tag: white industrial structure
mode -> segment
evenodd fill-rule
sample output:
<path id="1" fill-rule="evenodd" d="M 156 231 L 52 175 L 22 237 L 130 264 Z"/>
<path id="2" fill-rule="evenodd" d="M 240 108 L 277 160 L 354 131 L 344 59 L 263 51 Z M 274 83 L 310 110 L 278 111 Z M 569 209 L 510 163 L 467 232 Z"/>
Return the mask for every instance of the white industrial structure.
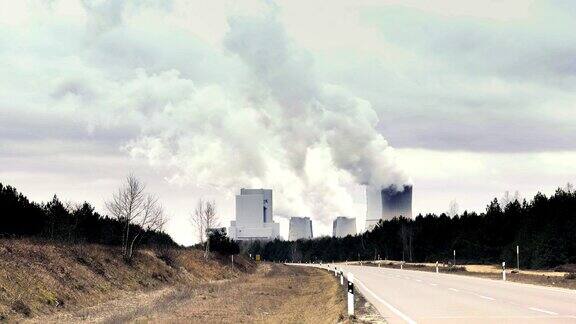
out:
<path id="1" fill-rule="evenodd" d="M 236 220 L 231 222 L 228 233 L 230 238 L 236 240 L 271 240 L 279 237 L 279 224 L 273 222 L 273 198 L 271 189 L 247 189 L 241 188 L 240 195 L 236 195 Z"/>
<path id="2" fill-rule="evenodd" d="M 350 218 L 341 216 L 336 218 L 333 222 L 333 237 L 345 237 L 349 235 L 357 235 L 356 226 L 356 218 Z"/>
<path id="3" fill-rule="evenodd" d="M 390 220 L 396 217 L 412 218 L 412 186 L 406 185 L 401 188 L 398 188 L 391 186 L 385 188 L 376 186 L 367 186 L 366 189 L 367 209 L 365 230 L 371 230 L 381 220 Z"/>
<path id="4" fill-rule="evenodd" d="M 293 241 L 300 239 L 313 239 L 312 222 L 309 217 L 291 217 L 289 223 L 289 233 L 288 240 Z"/>

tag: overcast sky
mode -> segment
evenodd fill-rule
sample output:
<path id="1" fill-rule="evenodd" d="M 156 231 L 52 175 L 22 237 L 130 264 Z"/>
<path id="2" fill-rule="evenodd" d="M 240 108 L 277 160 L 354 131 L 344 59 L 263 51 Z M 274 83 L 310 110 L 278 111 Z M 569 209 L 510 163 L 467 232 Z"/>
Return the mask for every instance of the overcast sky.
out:
<path id="1" fill-rule="evenodd" d="M 328 234 L 335 215 L 357 216 L 359 229 L 364 226 L 365 202 L 362 184 L 414 184 L 414 212 L 444 212 L 454 199 L 462 209 L 482 211 L 490 199 L 517 190 L 526 198 L 539 191 L 548 194 L 576 177 L 576 4 L 572 1 L 287 1 L 18 1 L 0 0 L 0 182 L 14 186 L 34 200 L 47 201 L 54 193 L 66 201 L 89 201 L 102 213 L 104 202 L 129 172 L 134 172 L 161 198 L 171 218 L 165 230 L 183 245 L 197 240 L 186 217 L 198 198 L 215 199 L 224 225 L 234 218 L 234 196 L 242 186 L 274 188 L 275 213 L 287 234 L 286 216 L 311 216 L 316 234 Z"/>

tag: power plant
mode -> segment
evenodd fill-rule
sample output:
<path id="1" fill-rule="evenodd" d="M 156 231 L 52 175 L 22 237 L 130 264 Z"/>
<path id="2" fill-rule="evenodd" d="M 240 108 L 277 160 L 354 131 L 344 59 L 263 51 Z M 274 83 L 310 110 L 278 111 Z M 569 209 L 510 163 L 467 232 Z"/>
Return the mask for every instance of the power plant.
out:
<path id="1" fill-rule="evenodd" d="M 289 223 L 289 230 L 288 241 L 294 241 L 300 239 L 313 239 L 312 220 L 308 217 L 291 217 Z"/>
<path id="2" fill-rule="evenodd" d="M 366 189 L 367 209 L 365 230 L 371 230 L 381 220 L 390 220 L 396 217 L 402 216 L 408 218 L 412 217 L 412 185 L 405 185 L 399 191 L 397 187 L 392 186 L 382 189 L 381 187 L 371 186 L 367 186 Z"/>
<path id="3" fill-rule="evenodd" d="M 234 240 L 271 240 L 279 237 L 279 223 L 273 223 L 273 197 L 271 189 L 247 189 L 241 188 L 240 195 L 236 195 L 236 220 L 231 222 L 228 233 L 229 237 Z"/>
<path id="4" fill-rule="evenodd" d="M 345 237 L 349 235 L 357 235 L 356 226 L 356 218 L 350 218 L 341 216 L 336 218 L 333 222 L 333 237 Z"/>

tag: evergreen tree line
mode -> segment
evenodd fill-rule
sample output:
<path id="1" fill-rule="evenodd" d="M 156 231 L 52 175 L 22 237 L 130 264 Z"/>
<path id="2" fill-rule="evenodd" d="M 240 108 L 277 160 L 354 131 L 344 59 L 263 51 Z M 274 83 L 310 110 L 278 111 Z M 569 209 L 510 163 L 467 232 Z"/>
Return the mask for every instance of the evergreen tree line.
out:
<path id="1" fill-rule="evenodd" d="M 310 240 L 286 241 L 277 240 L 266 242 L 255 241 L 244 247 L 245 253 L 258 254 L 265 260 L 303 262 L 319 262 L 385 259 L 418 262 L 438 262 L 452 263 L 456 249 L 456 263 L 497 263 L 505 261 L 512 266 L 516 266 L 516 245 L 520 250 L 520 267 L 525 268 L 550 268 L 564 264 L 576 263 L 576 194 L 569 185 L 568 189 L 559 189 L 549 198 L 539 192 L 530 202 L 515 200 L 501 205 L 496 198 L 488 205 L 485 212 L 479 214 L 466 212 L 451 218 L 445 214 L 437 215 L 433 214 L 419 215 L 415 219 L 399 218 L 382 221 L 372 230 L 359 235 L 341 238 L 323 237 Z"/>
<path id="2" fill-rule="evenodd" d="M 125 228 L 123 223 L 117 219 L 99 215 L 88 202 L 75 206 L 63 203 L 55 195 L 51 201 L 41 204 L 29 201 L 27 197 L 20 193 L 13 187 L 0 184 L 0 237 L 26 238 L 36 238 L 59 242 L 74 243 L 91 243 L 107 245 L 121 245 L 123 232 Z M 134 233 L 142 233 L 139 244 L 151 246 L 177 246 L 170 236 L 164 232 L 152 231 L 147 231 L 136 225 L 131 225 L 130 231 Z"/>

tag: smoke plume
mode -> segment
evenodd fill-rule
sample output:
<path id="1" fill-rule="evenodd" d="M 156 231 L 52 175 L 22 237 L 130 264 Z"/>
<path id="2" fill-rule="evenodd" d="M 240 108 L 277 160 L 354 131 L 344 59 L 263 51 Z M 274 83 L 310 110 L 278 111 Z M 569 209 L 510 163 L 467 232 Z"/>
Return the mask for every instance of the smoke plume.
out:
<path id="1" fill-rule="evenodd" d="M 172 182 L 193 182 L 233 191 L 241 187 L 263 187 L 275 189 L 275 213 L 287 215 L 306 215 L 325 222 L 337 215 L 353 214 L 354 204 L 348 188 L 356 184 L 389 186 L 405 184 L 407 179 L 394 163 L 393 150 L 377 129 L 378 117 L 369 102 L 353 95 L 336 85 L 324 84 L 315 77 L 313 59 L 293 43 L 274 16 L 261 17 L 234 17 L 229 20 L 229 30 L 224 39 L 224 47 L 230 56 L 240 61 L 245 73 L 241 85 L 234 91 L 215 86 L 198 87 L 182 78 L 175 72 L 166 72 L 159 75 L 142 77 L 142 81 L 158 78 L 164 79 L 153 84 L 162 84 L 171 95 L 161 111 L 146 110 L 147 119 L 151 121 L 141 137 L 127 145 L 126 149 L 134 156 L 145 156 L 154 165 L 172 170 Z M 146 91 L 165 93 L 148 87 Z"/>

